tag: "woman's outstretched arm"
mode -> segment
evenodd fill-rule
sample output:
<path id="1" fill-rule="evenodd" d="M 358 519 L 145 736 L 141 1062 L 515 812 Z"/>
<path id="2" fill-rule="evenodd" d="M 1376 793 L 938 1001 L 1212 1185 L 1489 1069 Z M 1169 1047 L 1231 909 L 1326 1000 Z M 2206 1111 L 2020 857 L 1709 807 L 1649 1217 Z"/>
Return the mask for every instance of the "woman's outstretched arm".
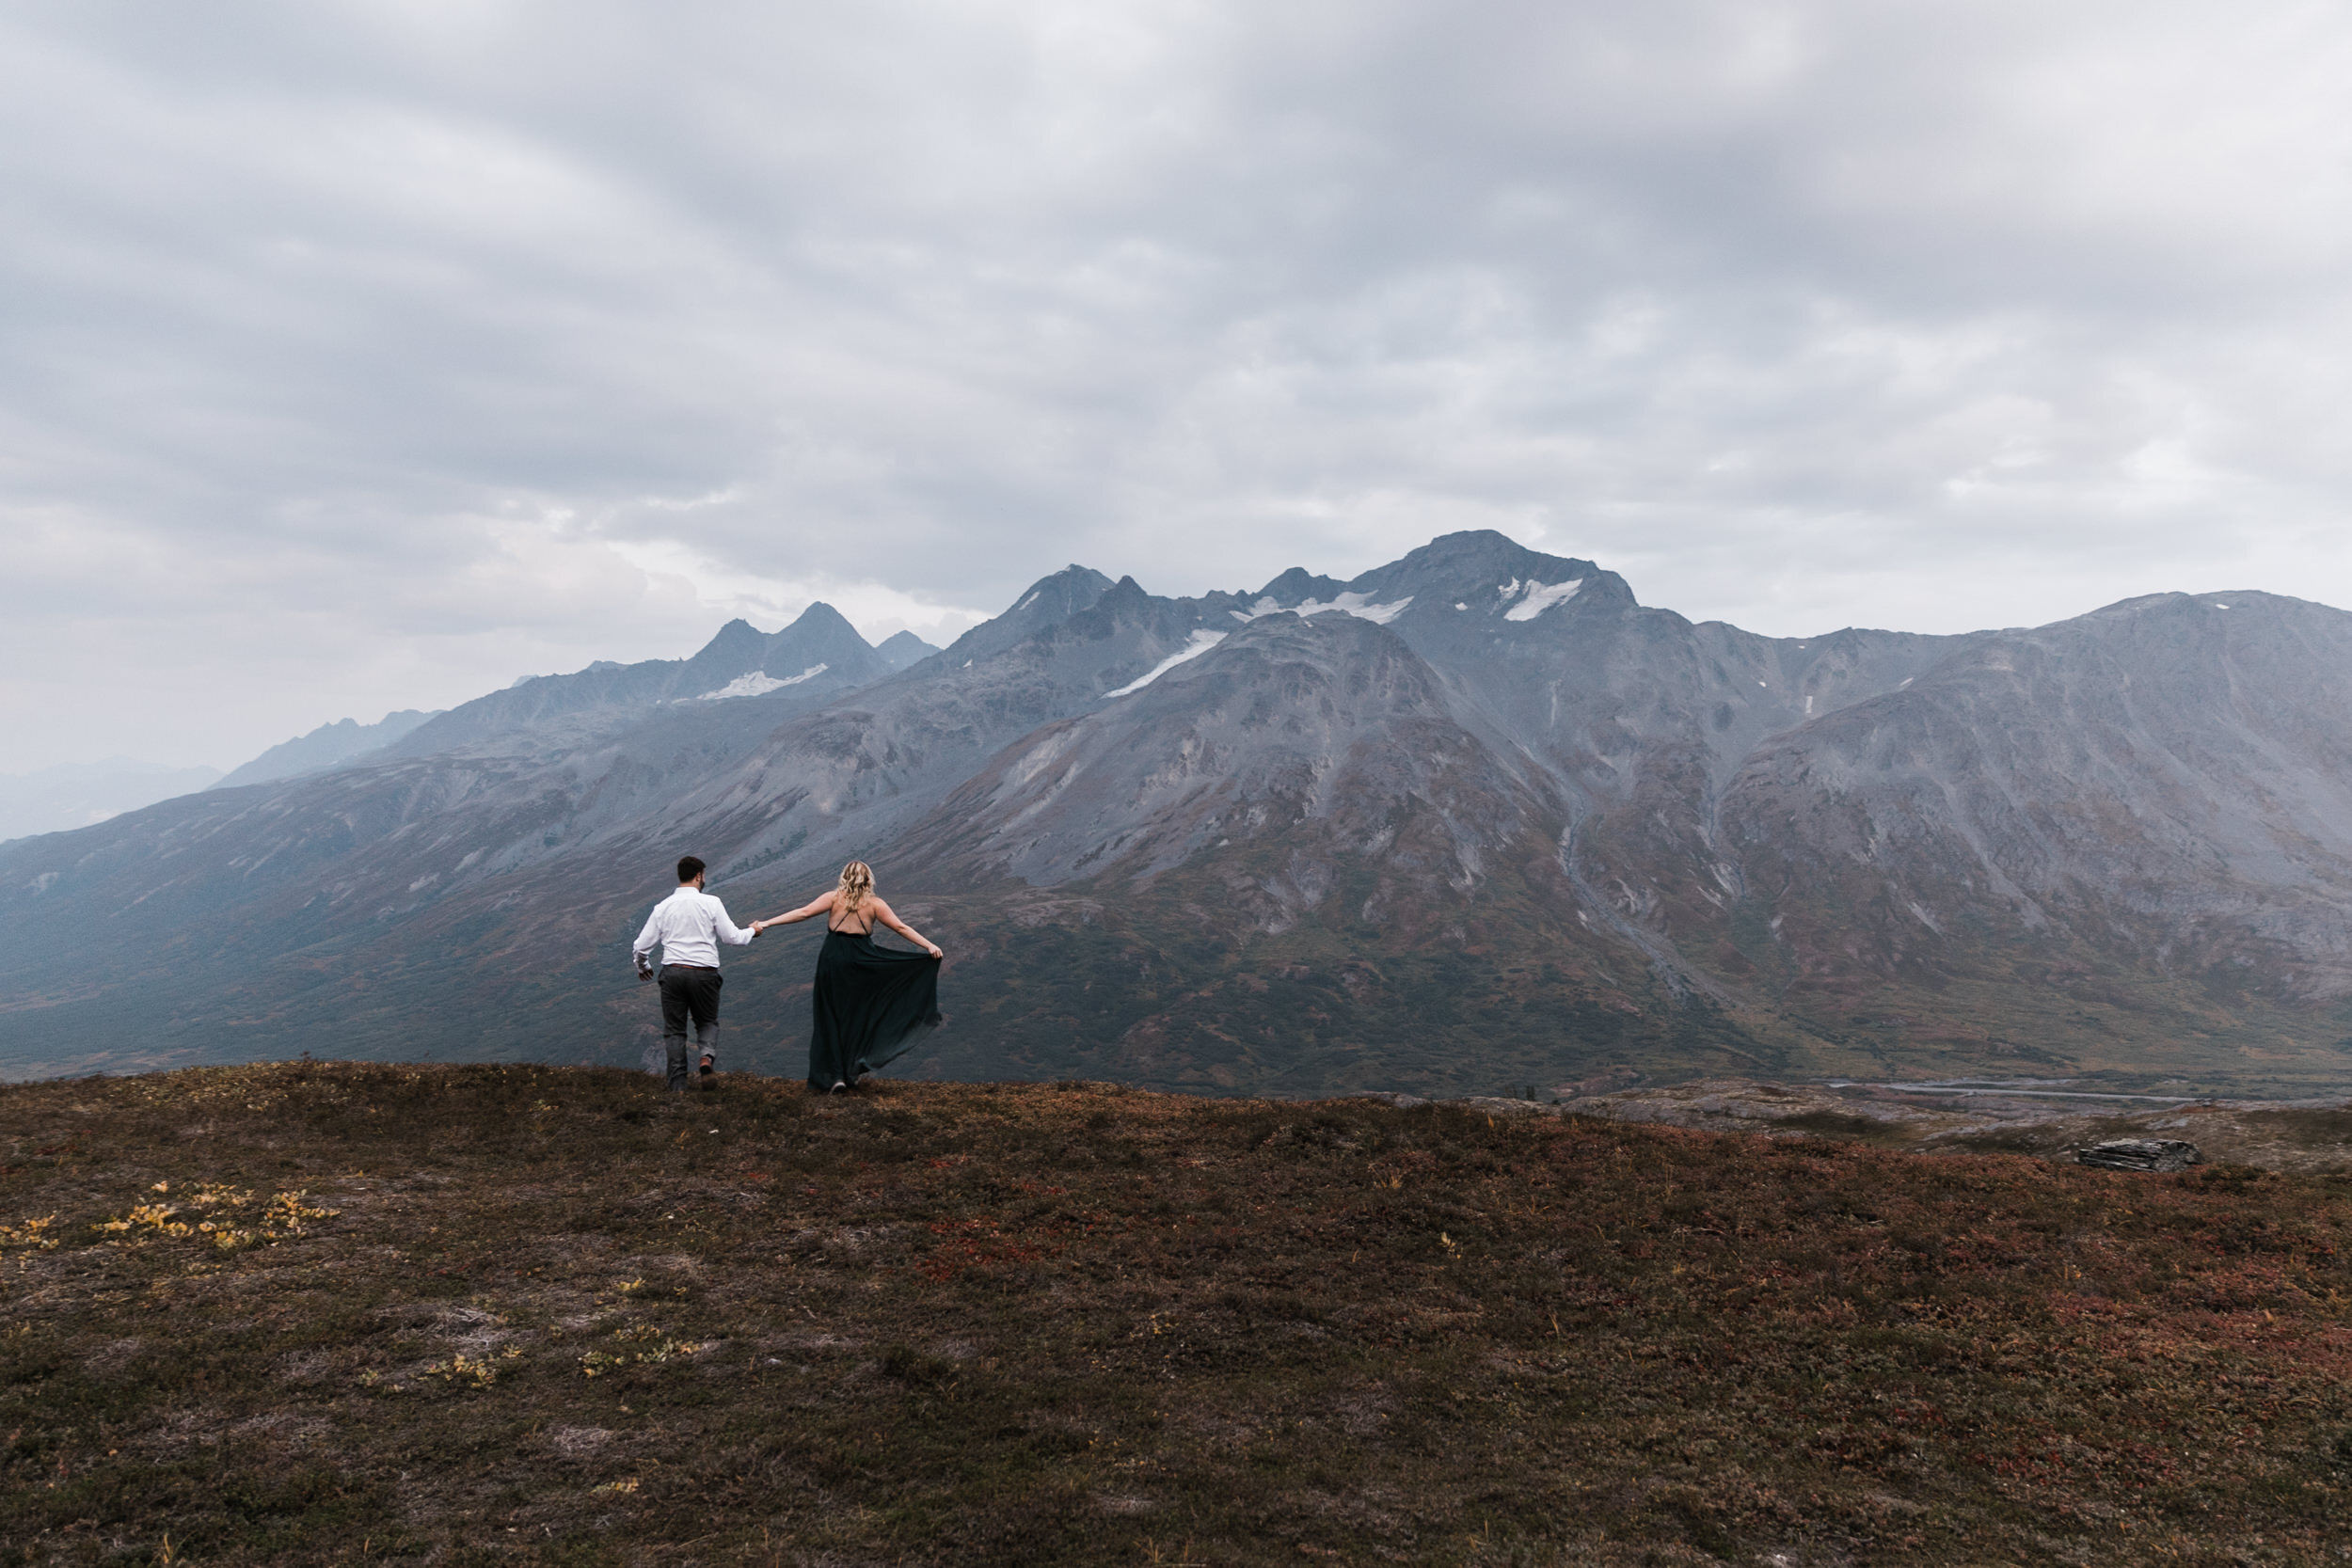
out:
<path id="1" fill-rule="evenodd" d="M 942 949 L 901 921 L 887 903 L 877 897 L 872 899 L 875 919 L 927 951 L 935 958 L 943 957 Z"/>
<path id="2" fill-rule="evenodd" d="M 769 926 L 796 923 L 828 911 L 834 907 L 837 891 L 828 892 L 804 906 L 765 920 L 753 922 L 752 930 L 755 935 Z"/>

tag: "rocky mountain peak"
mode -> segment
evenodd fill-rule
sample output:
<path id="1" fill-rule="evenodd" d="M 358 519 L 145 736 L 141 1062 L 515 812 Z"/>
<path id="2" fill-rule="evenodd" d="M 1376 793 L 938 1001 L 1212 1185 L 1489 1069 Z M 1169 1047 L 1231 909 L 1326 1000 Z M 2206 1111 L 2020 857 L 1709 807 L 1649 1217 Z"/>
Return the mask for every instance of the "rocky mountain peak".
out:
<path id="1" fill-rule="evenodd" d="M 761 632 L 746 619 L 736 617 L 725 622 L 704 647 L 690 657 L 690 662 L 707 656 L 723 657 L 733 651 L 754 648 L 765 641 L 767 634 Z"/>
<path id="2" fill-rule="evenodd" d="M 1534 619 L 1560 606 L 1573 605 L 1580 612 L 1597 607 L 1632 608 L 1636 601 L 1622 578 L 1589 561 L 1560 557 L 1531 549 L 1494 531 L 1470 531 L 1439 537 L 1393 562 L 1363 574 L 1347 584 L 1345 589 L 1374 602 L 1400 605 L 1408 600 L 1411 618 L 1424 624 L 1468 613 L 1483 619 L 1498 616 L 1517 623 Z"/>
<path id="3" fill-rule="evenodd" d="M 1005 613 L 964 633 L 946 651 L 948 667 L 955 668 L 999 654 L 1037 632 L 1090 609 L 1117 585 L 1101 572 L 1074 563 L 1032 584 Z"/>
<path id="4" fill-rule="evenodd" d="M 942 651 L 909 630 L 902 630 L 893 634 L 876 646 L 876 652 L 894 671 L 905 669 Z"/>
<path id="5" fill-rule="evenodd" d="M 889 663 L 831 606 L 820 601 L 812 604 L 793 623 L 764 641 L 756 664 L 750 668 L 783 682 L 813 679 L 819 673 L 835 675 L 854 685 L 887 673 Z"/>
<path id="6" fill-rule="evenodd" d="M 1263 599 L 1270 598 L 1282 608 L 1290 609 L 1308 601 L 1333 601 L 1347 586 L 1334 578 L 1310 573 L 1302 567 L 1293 567 L 1283 572 L 1262 588 L 1256 597 Z"/>
<path id="7" fill-rule="evenodd" d="M 1084 610 L 1072 618 L 1126 626 L 1146 618 L 1157 620 L 1160 608 L 1167 602 L 1151 594 L 1131 576 L 1123 576 Z"/>
<path id="8" fill-rule="evenodd" d="M 826 633 L 858 636 L 853 626 L 832 606 L 824 601 L 813 601 L 780 635 L 790 632 L 812 634 Z"/>
<path id="9" fill-rule="evenodd" d="M 685 661 L 686 678 L 690 683 L 707 676 L 716 676 L 720 682 L 758 667 L 765 653 L 770 638 L 740 617 L 728 620 L 707 644 Z"/>

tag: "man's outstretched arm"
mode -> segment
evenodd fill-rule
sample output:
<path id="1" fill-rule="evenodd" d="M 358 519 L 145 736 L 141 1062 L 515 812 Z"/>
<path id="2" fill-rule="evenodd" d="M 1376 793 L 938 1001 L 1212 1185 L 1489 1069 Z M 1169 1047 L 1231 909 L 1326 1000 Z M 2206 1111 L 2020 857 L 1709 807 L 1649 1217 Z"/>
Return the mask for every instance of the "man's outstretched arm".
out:
<path id="1" fill-rule="evenodd" d="M 737 927 L 732 921 L 723 902 L 713 897 L 712 902 L 716 909 L 713 925 L 715 933 L 721 940 L 732 944 L 748 944 L 758 934 L 755 928 L 749 929 Z"/>

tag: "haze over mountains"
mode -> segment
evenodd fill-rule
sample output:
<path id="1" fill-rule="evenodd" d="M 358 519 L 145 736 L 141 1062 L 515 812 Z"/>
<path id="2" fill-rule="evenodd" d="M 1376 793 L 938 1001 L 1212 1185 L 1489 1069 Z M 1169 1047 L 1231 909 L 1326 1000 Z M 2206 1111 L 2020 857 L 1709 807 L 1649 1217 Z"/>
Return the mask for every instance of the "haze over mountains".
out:
<path id="1" fill-rule="evenodd" d="M 25 773 L 0 776 L 0 841 L 83 827 L 178 794 L 207 787 L 222 777 L 217 769 L 206 767 L 180 768 L 124 757 L 114 757 L 92 763 L 60 765 Z"/>
<path id="2" fill-rule="evenodd" d="M 342 718 L 275 746 L 224 774 L 211 768 L 177 768 L 118 757 L 95 764 L 67 765 L 23 775 L 0 776 L 0 841 L 84 826 L 186 792 L 290 779 L 351 763 L 383 751 L 440 713 L 411 709 L 391 712 L 372 725 Z M 909 631 L 898 631 L 869 650 L 884 669 L 897 670 L 939 651 Z M 739 621 L 722 636 L 759 635 Z M 581 674 L 592 675 L 624 667 L 602 661 Z M 871 673 L 873 663 L 862 653 L 855 656 L 860 670 Z M 526 702 L 507 709 L 530 711 Z M 526 677 L 517 688 L 541 678 Z M 665 669 L 675 661 L 654 661 Z"/>
<path id="3" fill-rule="evenodd" d="M 653 1024 L 651 1001 L 627 979 L 626 943 L 679 852 L 702 853 L 739 919 L 800 902 L 853 853 L 947 950 L 949 1026 L 909 1069 L 955 1076 L 1077 1076 L 1269 1093 L 1374 1087 L 1493 1092 L 1632 1073 L 2063 1075 L 2130 1086 L 2307 1088 L 2352 1078 L 2352 614 L 2265 594 L 2158 594 L 2047 627 L 1935 637 L 1862 630 L 1775 640 L 1642 606 L 1616 574 L 1482 532 L 1450 535 L 1345 583 L 1294 569 L 1258 590 L 1174 599 L 1072 565 L 941 652 L 871 647 L 824 605 L 771 636 L 733 622 L 694 657 L 536 678 L 432 718 L 368 758 L 306 776 L 183 797 L 81 831 L 0 847 L 0 1066 L 16 1074 L 296 1053 L 633 1061 Z M 812 937 L 794 928 L 728 958 L 727 1043 L 737 1064 L 797 1071 Z M 76 932 L 71 964 L 46 937 Z"/>

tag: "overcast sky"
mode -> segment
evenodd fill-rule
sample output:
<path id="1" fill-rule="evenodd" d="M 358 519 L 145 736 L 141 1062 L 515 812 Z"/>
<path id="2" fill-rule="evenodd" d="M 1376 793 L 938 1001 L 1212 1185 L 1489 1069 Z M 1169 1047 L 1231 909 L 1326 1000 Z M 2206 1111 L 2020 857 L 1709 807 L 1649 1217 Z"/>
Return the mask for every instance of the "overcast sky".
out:
<path id="1" fill-rule="evenodd" d="M 690 652 L 733 612 L 771 629 L 822 596 L 875 637 L 907 626 L 939 641 L 1072 560 L 1170 594 L 1255 586 L 1292 563 L 1346 578 L 1448 530 L 1484 526 L 1622 571 L 1645 602 L 1791 636 L 1858 623 L 1933 631 L 2050 621 L 2140 592 L 2253 587 L 2351 605 L 2352 12 L 2340 6 L 2033 0 L 1441 3 L 645 4 L 26 3 L 0 8 L 0 527 L 9 593 L 0 630 L 0 772 L 119 753 L 226 768 L 324 721 L 455 703 L 527 673 Z"/>

